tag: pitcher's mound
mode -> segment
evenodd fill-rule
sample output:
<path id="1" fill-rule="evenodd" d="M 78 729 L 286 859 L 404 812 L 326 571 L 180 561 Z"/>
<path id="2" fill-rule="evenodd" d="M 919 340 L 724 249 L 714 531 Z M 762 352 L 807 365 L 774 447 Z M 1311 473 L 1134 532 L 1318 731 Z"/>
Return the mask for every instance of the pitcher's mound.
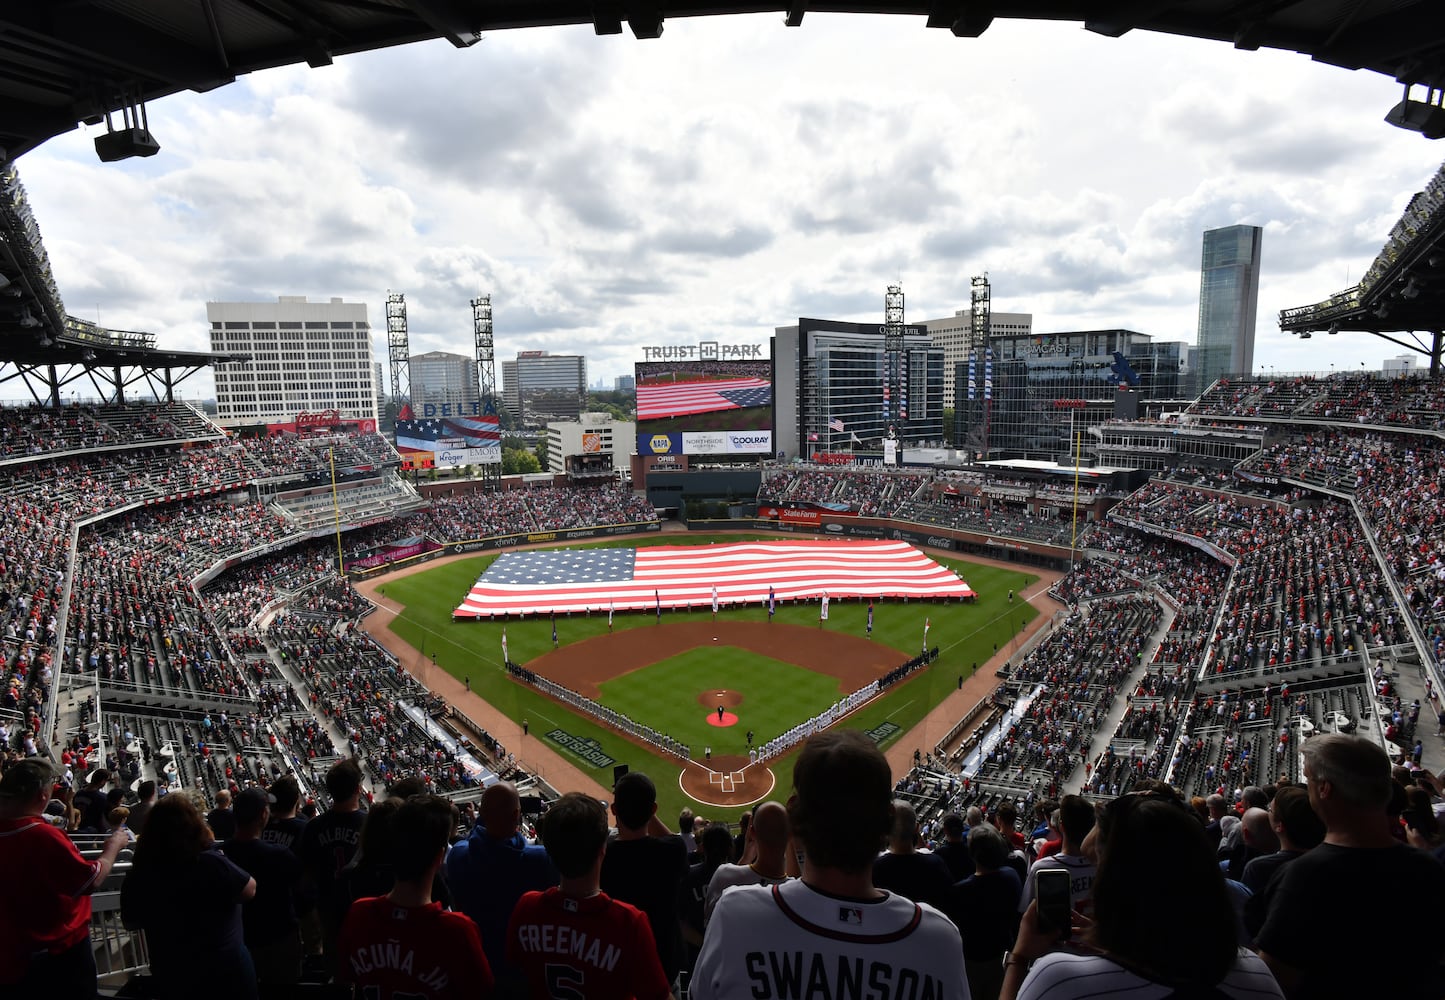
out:
<path id="1" fill-rule="evenodd" d="M 700 693 L 697 697 L 697 701 L 705 707 L 713 711 L 719 706 L 726 708 L 735 708 L 743 702 L 743 696 L 739 692 L 729 689 L 708 689 Z"/>

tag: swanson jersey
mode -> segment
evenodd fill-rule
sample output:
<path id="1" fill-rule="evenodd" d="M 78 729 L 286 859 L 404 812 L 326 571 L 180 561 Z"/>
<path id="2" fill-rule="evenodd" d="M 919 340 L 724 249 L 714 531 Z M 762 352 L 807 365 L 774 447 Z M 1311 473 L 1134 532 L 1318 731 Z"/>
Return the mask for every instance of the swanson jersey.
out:
<path id="1" fill-rule="evenodd" d="M 695 1000 L 756 1000 L 810 1000 L 821 997 L 853 997 L 870 1000 L 970 1000 L 959 932 L 949 919 L 928 904 L 916 904 L 892 893 L 873 901 L 827 895 L 796 879 L 776 885 L 735 887 L 725 891 L 714 910 L 688 991 Z"/>

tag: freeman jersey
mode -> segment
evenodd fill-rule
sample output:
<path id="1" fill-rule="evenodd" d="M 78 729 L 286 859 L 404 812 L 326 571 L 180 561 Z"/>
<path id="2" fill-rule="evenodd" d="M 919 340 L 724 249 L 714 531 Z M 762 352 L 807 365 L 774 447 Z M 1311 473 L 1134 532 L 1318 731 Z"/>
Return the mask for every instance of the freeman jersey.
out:
<path id="1" fill-rule="evenodd" d="M 776 885 L 729 888 L 721 897 L 710 920 L 690 985 L 690 996 L 700 1000 L 808 1000 L 825 997 L 865 1000 L 970 1000 L 959 931 L 942 913 L 926 904 L 916 904 L 892 893 L 873 901 L 827 895 L 796 879 Z"/>
<path id="2" fill-rule="evenodd" d="M 518 901 L 507 931 L 507 957 L 512 964 L 525 972 L 533 1000 L 660 1000 L 671 995 L 646 915 L 634 906 L 612 899 L 602 892 L 582 900 L 566 897 L 555 887 L 542 892 L 528 892 Z"/>
<path id="3" fill-rule="evenodd" d="M 475 924 L 465 915 L 444 911 L 437 901 L 422 907 L 402 907 L 382 896 L 355 901 L 347 914 L 338 943 L 338 981 L 360 985 L 367 1000 L 400 1000 L 404 997 L 434 1000 L 466 1000 L 490 994 L 494 982 Z"/>

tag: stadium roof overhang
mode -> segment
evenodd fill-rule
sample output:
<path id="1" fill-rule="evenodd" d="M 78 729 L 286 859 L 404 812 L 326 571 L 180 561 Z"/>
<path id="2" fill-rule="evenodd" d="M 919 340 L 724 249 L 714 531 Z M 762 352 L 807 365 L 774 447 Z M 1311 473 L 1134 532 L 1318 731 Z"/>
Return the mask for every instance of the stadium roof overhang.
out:
<path id="1" fill-rule="evenodd" d="M 1365 332 L 1428 356 L 1431 375 L 1441 373 L 1445 325 L 1445 208 L 1435 208 L 1435 201 L 1417 194 L 1361 283 L 1314 304 L 1282 310 L 1279 319 L 1280 330 L 1306 339 L 1321 333 L 1328 335 L 1350 332 Z M 1432 183 L 1445 185 L 1445 165 Z"/>
<path id="2" fill-rule="evenodd" d="M 659 36 L 668 18 L 776 11 L 787 25 L 800 26 L 807 11 L 897 14 L 924 18 L 925 25 L 973 38 L 985 32 L 995 18 L 1068 20 L 1112 38 L 1139 29 L 1218 40 L 1245 49 L 1271 48 L 1294 51 L 1346 69 L 1365 69 L 1429 89 L 1428 99 L 1438 104 L 1438 88 L 1445 88 L 1445 5 L 1438 0 L 1081 0 L 912 0 L 847 0 L 708 3 L 659 0 L 68 0 L 0 4 L 0 146 L 11 159 L 82 123 L 98 125 L 112 115 L 116 128 L 133 127 L 101 154 L 112 158 L 153 153 L 143 103 L 184 90 L 204 92 L 232 82 L 241 75 L 290 64 L 328 65 L 336 56 L 443 37 L 460 48 L 476 43 L 485 32 L 533 26 L 590 24 L 598 34 L 621 34 L 625 24 L 638 39 Z"/>

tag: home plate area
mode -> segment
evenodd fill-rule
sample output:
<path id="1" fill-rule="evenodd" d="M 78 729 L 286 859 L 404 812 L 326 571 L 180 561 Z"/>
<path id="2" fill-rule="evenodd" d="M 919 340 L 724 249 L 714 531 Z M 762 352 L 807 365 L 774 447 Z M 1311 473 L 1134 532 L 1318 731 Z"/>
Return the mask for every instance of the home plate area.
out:
<path id="1" fill-rule="evenodd" d="M 749 764 L 747 757 L 713 754 L 710 761 L 693 760 L 679 772 L 679 787 L 688 796 L 701 804 L 717 807 L 747 807 L 773 793 L 778 780 L 772 770 L 765 764 Z"/>
<path id="2" fill-rule="evenodd" d="M 735 771 L 731 772 L 710 772 L 709 779 L 709 784 L 718 786 L 720 792 L 731 795 L 744 783 L 745 775 L 743 771 Z"/>

